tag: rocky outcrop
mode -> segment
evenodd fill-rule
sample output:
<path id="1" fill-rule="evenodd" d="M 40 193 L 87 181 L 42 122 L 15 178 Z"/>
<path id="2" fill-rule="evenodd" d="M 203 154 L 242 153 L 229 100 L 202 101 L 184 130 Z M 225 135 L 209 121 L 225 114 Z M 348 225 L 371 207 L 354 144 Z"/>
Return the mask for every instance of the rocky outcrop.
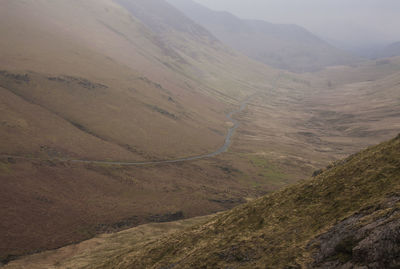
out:
<path id="1" fill-rule="evenodd" d="M 56 82 L 69 84 L 73 83 L 78 85 L 81 87 L 91 90 L 99 88 L 102 89 L 106 89 L 109 87 L 103 84 L 92 82 L 84 78 L 68 76 L 59 76 L 57 77 L 48 77 L 48 80 L 51 81 Z"/>
<path id="2" fill-rule="evenodd" d="M 313 268 L 363 268 L 367 269 L 396 268 L 400 268 L 400 196 L 395 196 L 387 199 L 385 202 L 373 207 L 367 208 L 335 225 L 327 232 L 319 236 L 309 244 L 309 247 L 316 249 L 313 255 L 314 262 L 309 266 Z"/>
<path id="3" fill-rule="evenodd" d="M 4 79 L 11 80 L 17 83 L 28 83 L 30 80 L 30 78 L 28 74 L 24 73 L 25 74 L 12 73 L 7 71 L 1 70 L 0 71 L 0 79 Z"/>

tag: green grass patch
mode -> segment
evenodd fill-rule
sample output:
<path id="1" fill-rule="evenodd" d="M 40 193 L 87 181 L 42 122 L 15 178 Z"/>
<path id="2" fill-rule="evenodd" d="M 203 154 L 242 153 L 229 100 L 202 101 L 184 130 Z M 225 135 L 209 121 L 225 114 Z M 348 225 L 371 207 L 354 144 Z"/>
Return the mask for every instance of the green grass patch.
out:
<path id="1" fill-rule="evenodd" d="M 265 178 L 266 182 L 271 183 L 275 185 L 284 185 L 288 176 L 283 172 L 280 169 L 280 168 L 275 165 L 268 160 L 259 156 L 254 156 L 254 155 L 250 157 L 250 161 L 254 167 L 258 168 L 258 175 Z"/>
<path id="2" fill-rule="evenodd" d="M 11 170 L 10 164 L 6 163 L 0 162 L 0 174 L 11 174 L 12 172 L 12 168 Z"/>

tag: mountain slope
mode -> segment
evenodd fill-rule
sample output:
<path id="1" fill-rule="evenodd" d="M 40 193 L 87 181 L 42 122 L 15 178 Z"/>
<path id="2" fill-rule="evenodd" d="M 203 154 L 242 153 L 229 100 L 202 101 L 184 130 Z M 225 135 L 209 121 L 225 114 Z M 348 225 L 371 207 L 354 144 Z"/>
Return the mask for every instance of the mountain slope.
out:
<path id="1" fill-rule="evenodd" d="M 310 245 L 322 240 L 317 248 L 318 263 L 328 262 L 330 256 L 339 264 L 347 263 L 358 264 L 375 262 L 379 265 L 399 266 L 400 261 L 389 257 L 399 257 L 398 245 L 393 249 L 387 248 L 378 250 L 368 249 L 373 244 L 391 238 L 392 245 L 398 243 L 398 229 L 400 225 L 400 216 L 398 212 L 400 204 L 400 135 L 397 138 L 354 155 L 330 167 L 323 173 L 314 179 L 308 180 L 233 210 L 215 218 L 208 223 L 182 234 L 168 237 L 153 245 L 149 244 L 145 249 L 130 253 L 115 263 L 121 268 L 127 268 L 132 264 L 140 265 L 144 268 L 175 265 L 179 268 L 200 267 L 220 267 L 233 266 L 241 268 L 254 268 L 267 265 L 275 268 L 302 265 L 312 260 L 309 254 L 314 250 Z M 336 239 L 332 239 L 333 249 L 323 249 L 331 231 L 350 224 L 355 229 L 359 223 L 368 230 L 375 226 L 375 242 L 368 239 L 368 233 L 351 234 L 351 230 L 341 231 Z M 345 244 L 351 235 L 354 240 L 341 248 L 339 244 Z M 388 234 L 378 234 L 384 224 Z M 383 253 L 390 255 L 385 257 Z M 340 255 L 346 256 L 341 259 Z"/>
<path id="2" fill-rule="evenodd" d="M 119 149 L 121 159 L 162 159 L 208 152 L 223 142 L 224 123 L 226 119 L 222 112 L 227 111 L 231 105 L 254 93 L 256 84 L 262 83 L 264 87 L 268 87 L 269 79 L 275 77 L 277 72 L 235 54 L 213 38 L 207 31 L 196 25 L 175 9 L 162 1 L 130 1 L 136 11 L 138 6 L 142 12 L 134 14 L 111 1 L 86 1 L 72 5 L 64 1 L 54 2 L 40 1 L 36 3 L 19 1 L 1 3 L 1 32 L 8 38 L 0 40 L 0 47 L 3 52 L 0 70 L 4 70 L 1 75 L 1 86 L 29 102 L 33 102 L 81 128 Z M 30 80 L 20 81 L 15 77 L 31 71 Z M 197 32 L 189 32 L 175 25 L 191 25 Z M 35 155 L 41 145 L 36 145 L 27 153 Z M 65 157 L 77 157 L 77 154 L 68 154 L 65 148 Z M 104 155 L 98 155 L 97 159 L 106 159 Z M 160 14 L 157 21 L 152 14 Z M 170 22 L 168 17 L 173 17 L 176 21 Z M 18 135 L 13 134 L 14 139 L 18 140 Z M 179 132 L 172 132 L 178 126 Z M 76 90 L 68 91 L 72 86 Z"/>
<path id="3" fill-rule="evenodd" d="M 170 33 L 165 37 L 147 24 L 145 18 L 151 18 L 155 7 L 142 3 L 144 15 L 136 17 L 125 8 L 111 0 L 56 1 L 36 0 L 0 1 L 0 51 L 0 179 L 1 185 L 0 260 L 7 260 L 19 255 L 62 246 L 89 238 L 100 232 L 125 228 L 152 221 L 162 221 L 208 214 L 229 208 L 260 192 L 235 180 L 226 161 L 220 160 L 138 167 L 98 164 L 79 164 L 58 159 L 116 161 L 163 160 L 198 155 L 215 151 L 223 145 L 228 128 L 232 125 L 225 115 L 235 109 L 243 99 L 257 91 L 270 89 L 270 79 L 279 72 L 235 53 L 216 40 L 204 30 L 198 35 L 185 33 L 165 22 L 164 29 Z M 169 12 L 184 25 L 190 20 L 166 3 L 161 14 L 168 17 Z M 216 179 L 210 179 L 209 174 L 215 175 Z M 51 238 L 56 231 L 59 236 Z"/>
<path id="4" fill-rule="evenodd" d="M 399 256 L 400 200 L 400 134 L 397 138 L 370 148 L 331 165 L 314 178 L 299 183 L 229 211 L 207 219 L 192 220 L 193 228 L 187 228 L 191 224 L 179 223 L 168 226 L 153 226 L 158 236 L 152 237 L 150 232 L 151 226 L 144 226 L 109 237 L 102 237 L 100 246 L 88 242 L 83 253 L 77 253 L 71 256 L 59 256 L 69 252 L 68 248 L 52 253 L 44 253 L 20 262 L 33 266 L 42 260 L 58 262 L 59 268 L 83 268 L 88 265 L 92 268 L 199 268 L 223 268 L 227 267 L 240 268 L 303 268 L 307 266 L 314 268 L 332 268 L 367 265 L 373 268 L 397 268 L 400 264 Z M 142 234 L 149 234 L 140 242 L 134 241 L 134 235 L 140 232 L 142 228 Z M 179 231 L 165 236 L 160 235 L 160 229 L 166 231 Z M 18 268 L 18 261 L 7 268 Z"/>
<path id="5" fill-rule="evenodd" d="M 176 82 L 184 84 L 185 78 L 177 79 L 175 73 L 169 71 L 153 58 L 157 57 L 170 59 L 154 41 L 152 33 L 136 20 L 132 21 L 125 10 L 109 1 L 94 2 L 88 1 L 72 5 L 64 1 L 50 3 L 45 1 L 33 2 L 14 1 L 16 2 L 2 2 L 1 31 L 8 38 L 1 41 L 2 56 L 1 75 L 1 86 L 26 101 L 37 105 L 71 124 L 78 126 L 83 136 L 89 134 L 99 145 L 85 152 L 96 152 L 104 142 L 114 145 L 115 159 L 144 159 L 191 155 L 192 144 L 197 144 L 196 134 L 202 133 L 201 142 L 206 137 L 217 140 L 211 143 L 211 149 L 224 141 L 222 136 L 218 142 L 218 135 L 207 128 L 198 128 L 212 122 L 218 123 L 212 128 L 221 131 L 225 118 L 212 111 L 223 109 L 223 105 L 199 92 L 189 90 Z M 24 154 L 36 155 L 42 145 L 53 147 L 58 141 L 45 140 L 40 144 L 29 143 L 30 150 L 24 150 Z M 24 129 L 14 130 L 10 139 L 15 144 L 25 143 L 26 139 L 19 139 L 19 134 L 24 135 Z M 86 158 L 94 156 L 79 155 L 67 148 L 63 150 L 64 157 L 77 157 Z M 3 153 L 12 154 L 23 151 L 17 147 Z M 171 135 L 166 137 L 165 132 L 176 128 L 178 124 L 180 132 L 167 132 Z M 18 80 L 18 74 L 27 74 L 27 79 L 23 81 Z M 96 154 L 98 159 L 110 158 L 105 154 Z M 179 150 L 185 143 L 185 136 L 188 144 L 186 149 Z M 112 31 L 113 27 L 120 30 L 120 35 Z M 211 115 L 204 117 L 209 106 Z M 62 142 L 66 147 L 72 143 Z M 199 150 L 207 153 L 206 147 Z M 11 28 L 7 25 L 15 22 Z M 140 118 L 134 115 L 142 114 Z M 175 152 L 169 152 L 173 148 Z"/>
<path id="6" fill-rule="evenodd" d="M 326 66 L 348 64 L 356 62 L 356 58 L 331 46 L 308 31 L 296 25 L 273 24 L 264 21 L 254 20 L 246 20 L 240 19 L 229 13 L 212 11 L 192 1 L 182 0 L 167 0 L 174 5 L 192 19 L 207 29 L 223 42 L 243 53 L 253 59 L 274 67 L 299 72 L 314 71 Z"/>
<path id="7" fill-rule="evenodd" d="M 232 99 L 243 98 L 247 95 L 254 93 L 254 90 L 260 87 L 271 86 L 271 83 L 279 73 L 279 71 L 263 64 L 257 63 L 231 49 L 219 41 L 204 28 L 193 21 L 183 13 L 163 0 L 150 0 L 150 1 L 138 0 L 133 1 L 127 0 L 119 0 L 118 2 L 128 10 L 146 26 L 156 33 L 161 46 L 174 50 L 179 55 L 186 61 L 180 65 L 180 70 L 173 68 L 175 72 L 182 73 L 194 80 L 211 87 L 213 91 L 213 95 L 220 94 L 225 99 L 232 102 Z"/>
<path id="8" fill-rule="evenodd" d="M 204 215 L 226 210 L 309 175 L 316 169 L 341 156 L 357 151 L 363 146 L 386 139 L 400 128 L 395 121 L 400 117 L 392 112 L 398 95 L 395 76 L 389 83 L 375 84 L 380 87 L 391 86 L 389 90 L 382 88 L 372 101 L 364 97 L 361 105 L 354 97 L 351 113 L 359 107 L 382 102 L 392 98 L 390 110 L 380 109 L 379 116 L 369 121 L 351 122 L 354 129 L 367 123 L 374 132 L 361 131 L 362 137 L 347 134 L 335 117 L 349 117 L 338 112 L 347 96 L 335 98 L 328 114 L 309 111 L 310 104 L 305 102 L 322 88 L 316 78 L 276 70 L 246 57 L 225 46 L 202 27 L 197 25 L 173 7 L 160 0 L 113 1 L 109 0 L 56 1 L 38 0 L 0 1 L 0 43 L 0 216 L 0 260 L 7 261 L 21 255 L 62 246 L 88 239 L 99 233 L 115 231 L 151 222 L 161 222 Z M 223 154 L 210 158 L 185 162 L 134 166 L 118 165 L 118 161 L 167 160 L 213 152 L 223 144 L 228 129 L 234 123 L 225 116 L 236 109 L 244 99 L 249 104 L 232 117 L 242 123 L 234 134 L 232 146 Z M 318 139 L 320 134 L 330 134 L 333 125 L 335 138 L 324 142 Z M 308 121 L 317 122 L 311 131 L 300 125 Z M 397 65 L 390 65 L 381 72 L 386 73 Z M 364 93 L 362 87 L 350 92 Z M 392 122 L 383 120 L 387 114 Z M 76 159 L 88 161 L 79 164 Z"/>

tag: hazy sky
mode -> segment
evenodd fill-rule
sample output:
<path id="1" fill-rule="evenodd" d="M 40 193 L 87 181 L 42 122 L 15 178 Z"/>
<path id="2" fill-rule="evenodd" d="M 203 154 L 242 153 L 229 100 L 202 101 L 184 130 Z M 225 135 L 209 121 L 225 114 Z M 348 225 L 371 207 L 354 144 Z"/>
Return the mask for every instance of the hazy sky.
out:
<path id="1" fill-rule="evenodd" d="M 400 41 L 400 0 L 194 0 L 197 2 L 215 10 L 226 10 L 240 17 L 245 18 L 263 19 L 270 22 L 279 23 L 294 23 L 305 27 L 311 31 L 326 39 L 329 39 L 349 46 L 354 45 L 360 45 L 367 46 L 384 42 L 384 43 Z"/>

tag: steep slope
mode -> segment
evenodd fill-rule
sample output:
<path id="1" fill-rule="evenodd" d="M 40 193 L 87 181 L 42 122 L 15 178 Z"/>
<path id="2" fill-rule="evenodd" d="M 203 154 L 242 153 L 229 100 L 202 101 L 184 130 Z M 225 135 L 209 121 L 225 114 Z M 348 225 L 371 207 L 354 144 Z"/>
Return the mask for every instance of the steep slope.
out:
<path id="1" fill-rule="evenodd" d="M 129 10 L 132 15 L 140 19 L 142 23 L 156 33 L 159 41 L 162 46 L 173 50 L 185 60 L 186 65 L 182 65 L 180 70 L 174 69 L 175 72 L 182 73 L 194 80 L 211 87 L 213 91 L 212 96 L 219 95 L 225 100 L 232 102 L 232 99 L 243 98 L 255 92 L 255 89 L 264 89 L 271 86 L 279 71 L 253 61 L 231 49 L 219 41 L 204 28 L 200 26 L 187 17 L 181 12 L 163 0 L 149 0 L 151 1 L 137 0 L 133 1 L 127 0 L 116 1 Z"/>
<path id="2" fill-rule="evenodd" d="M 255 87 L 262 84 L 262 89 L 268 88 L 268 80 L 276 76 L 277 72 L 264 66 L 255 64 L 244 57 L 236 55 L 214 39 L 207 31 L 196 25 L 163 1 L 130 1 L 139 13 L 132 13 L 108 0 L 98 2 L 87 0 L 73 5 L 63 1 L 50 3 L 46 1 L 32 2 L 15 1 L 1 3 L 2 16 L 1 31 L 7 38 L 1 40 L 2 62 L 1 86 L 29 102 L 37 104 L 78 127 L 83 132 L 91 134 L 99 141 L 114 144 L 122 159 L 163 159 L 209 152 L 223 142 L 224 123 L 226 119 L 222 112 L 227 112 L 230 106 L 255 92 Z M 191 25 L 197 32 L 186 31 L 175 25 Z M 36 155 L 41 145 L 35 145 L 34 149 L 23 153 Z M 18 75 L 35 71 L 23 81 L 18 80 Z M 13 134 L 14 144 L 26 141 Z M 78 157 L 75 152 L 68 154 L 65 148 L 65 157 Z M 98 155 L 97 159 L 106 159 L 105 155 Z M 173 17 L 175 21 L 169 22 L 168 17 Z M 50 89 L 57 89 L 48 93 Z M 10 151 L 4 153 L 15 154 Z"/>
<path id="3" fill-rule="evenodd" d="M 368 123 L 378 134 L 365 131 L 365 137 L 349 136 L 340 128 L 334 134 L 339 143 L 329 143 L 318 140 L 320 134 L 330 133 L 332 122 L 323 112 L 314 120 L 309 101 L 326 81 L 307 75 L 297 75 L 275 70 L 226 47 L 203 28 L 163 1 L 157 0 L 114 1 L 108 0 L 57 1 L 37 0 L 0 1 L 0 32 L 5 38 L 0 39 L 0 208 L 0 260 L 8 261 L 19 255 L 56 248 L 92 237 L 96 234 L 124 229 L 148 222 L 161 222 L 209 214 L 225 210 L 310 175 L 316 169 L 341 156 L 358 151 L 361 147 L 387 138 L 400 127 L 394 123 L 400 116 L 385 109 L 372 121 L 352 122 L 352 128 Z M 118 165 L 118 161 L 167 160 L 213 152 L 223 144 L 227 131 L 233 124 L 225 115 L 237 109 L 244 99 L 249 104 L 232 117 L 241 124 L 234 134 L 231 147 L 224 154 L 210 158 L 185 162 L 134 166 Z M 394 76 L 388 94 L 383 87 L 373 102 L 387 101 L 392 96 L 391 107 L 397 99 L 396 80 Z M 310 120 L 317 122 L 310 134 L 302 124 Z M 346 98 L 342 96 L 329 108 L 337 111 Z M 390 128 L 382 120 L 389 112 L 392 116 Z M 391 74 L 396 65 L 389 65 L 381 72 Z M 362 98 L 364 108 L 372 102 L 367 98 Z M 350 88 L 358 94 L 365 91 Z M 354 102 L 353 111 L 361 104 Z M 390 84 L 381 83 L 376 86 L 385 87 Z M 76 159 L 89 161 L 80 163 Z"/>
<path id="4" fill-rule="evenodd" d="M 0 39 L 0 167 L 1 197 L 0 260 L 40 250 L 58 247 L 89 238 L 99 232 L 125 228 L 152 221 L 162 221 L 207 214 L 230 208 L 244 201 L 244 197 L 259 195 L 259 191 L 237 181 L 229 169 L 229 163 L 220 160 L 138 167 L 128 167 L 115 165 L 60 162 L 59 159 L 75 160 L 132 161 L 173 159 L 212 152 L 223 145 L 228 128 L 233 124 L 226 119 L 226 114 L 235 109 L 243 99 L 257 91 L 270 89 L 269 79 L 279 72 L 238 55 L 211 37 L 205 30 L 195 35 L 176 30 L 166 22 L 162 23 L 168 32 L 168 40 L 146 23 L 145 17 L 152 18 L 153 7 L 143 5 L 145 16 L 136 16 L 112 0 L 58 1 L 0 1 L 0 32 L 4 38 Z M 188 20 L 172 7 L 165 4 L 163 15 L 168 17 L 168 11 L 185 25 Z M 201 57 L 189 56 L 194 51 L 203 51 Z"/>
<path id="5" fill-rule="evenodd" d="M 88 1 L 72 5 L 65 1 L 53 2 L 41 1 L 37 2 L 9 1 L 1 3 L 1 31 L 7 38 L 1 40 L 2 59 L 0 69 L 5 70 L 0 75 L 2 87 L 27 102 L 39 106 L 64 121 L 65 129 L 72 124 L 77 127 L 83 136 L 91 135 L 91 140 L 97 141 L 97 146 L 85 151 L 95 153 L 91 156 L 79 155 L 67 148 L 59 150 L 67 157 L 93 158 L 95 154 L 97 159 L 161 159 L 174 156 L 192 155 L 194 150 L 206 152 L 222 143 L 224 138 L 209 129 L 221 131 L 225 118 L 218 114 L 227 107 L 197 91 L 191 90 L 174 82 L 184 83 L 184 78 L 178 78 L 154 59 L 155 57 L 171 59 L 154 41 L 152 33 L 137 21 L 131 19 L 125 10 L 109 1 L 94 2 Z M 7 143 L 18 144 L 29 142 L 23 149 L 17 147 L 1 152 L 13 155 L 19 152 L 36 155 L 42 145 L 50 148 L 62 143 L 66 147 L 72 143 L 64 142 L 60 136 L 53 141 L 40 131 L 36 134 L 43 142 L 35 144 L 20 138 L 28 130 L 18 129 L 11 133 Z M 114 145 L 115 157 L 95 152 L 105 143 Z M 85 147 L 87 139 L 82 139 L 80 147 Z M 113 33 L 112 26 L 119 30 L 122 34 Z M 19 80 L 18 74 L 26 75 L 25 79 Z M 210 138 L 206 143 L 205 136 Z M 195 149 L 196 144 L 201 147 Z"/>
<path id="6" fill-rule="evenodd" d="M 268 265 L 275 268 L 282 268 L 286 266 L 296 266 L 311 262 L 315 243 L 316 263 L 323 264 L 333 258 L 332 266 L 346 263 L 359 265 L 376 263 L 376 268 L 399 266 L 398 232 L 399 228 L 400 160 L 400 135 L 397 138 L 359 153 L 331 166 L 322 174 L 315 178 L 285 189 L 233 210 L 215 218 L 209 222 L 190 231 L 165 238 L 158 243 L 150 244 L 145 248 L 116 259 L 116 265 L 122 269 L 134 264 L 145 268 L 175 265 L 179 268 L 202 267 L 220 267 L 233 266 L 241 268 L 254 268 Z M 385 240 L 390 240 L 384 249 L 369 248 L 375 244 L 381 244 Z M 361 230 L 372 230 L 372 234 Z M 394 245 L 393 250 L 388 244 Z"/>
<path id="7" fill-rule="evenodd" d="M 207 29 L 223 42 L 252 58 L 253 59 L 274 67 L 297 72 L 314 71 L 326 66 L 355 63 L 357 58 L 331 46 L 303 28 L 296 25 L 273 24 L 264 21 L 254 20 L 246 20 L 240 19 L 229 13 L 213 11 L 192 1 L 182 0 L 167 0 L 181 10 L 189 17 Z"/>
<path id="8" fill-rule="evenodd" d="M 400 264 L 399 256 L 400 200 L 400 134 L 397 138 L 370 148 L 331 165 L 319 173 L 316 177 L 299 183 L 229 211 L 207 219 L 192 220 L 193 228 L 186 228 L 191 224 L 181 222 L 167 226 L 144 226 L 112 236 L 108 236 L 97 239 L 98 244 L 87 242 L 81 252 L 70 255 L 72 249 L 68 247 L 64 250 L 36 255 L 12 264 L 8 268 L 18 268 L 18 263 L 34 267 L 42 262 L 53 262 L 57 268 L 133 268 L 280 268 L 335 268 L 367 265 L 371 268 L 397 268 Z M 139 242 L 134 240 L 138 234 L 148 234 Z M 153 236 L 167 231 L 174 232 L 167 235 Z"/>

